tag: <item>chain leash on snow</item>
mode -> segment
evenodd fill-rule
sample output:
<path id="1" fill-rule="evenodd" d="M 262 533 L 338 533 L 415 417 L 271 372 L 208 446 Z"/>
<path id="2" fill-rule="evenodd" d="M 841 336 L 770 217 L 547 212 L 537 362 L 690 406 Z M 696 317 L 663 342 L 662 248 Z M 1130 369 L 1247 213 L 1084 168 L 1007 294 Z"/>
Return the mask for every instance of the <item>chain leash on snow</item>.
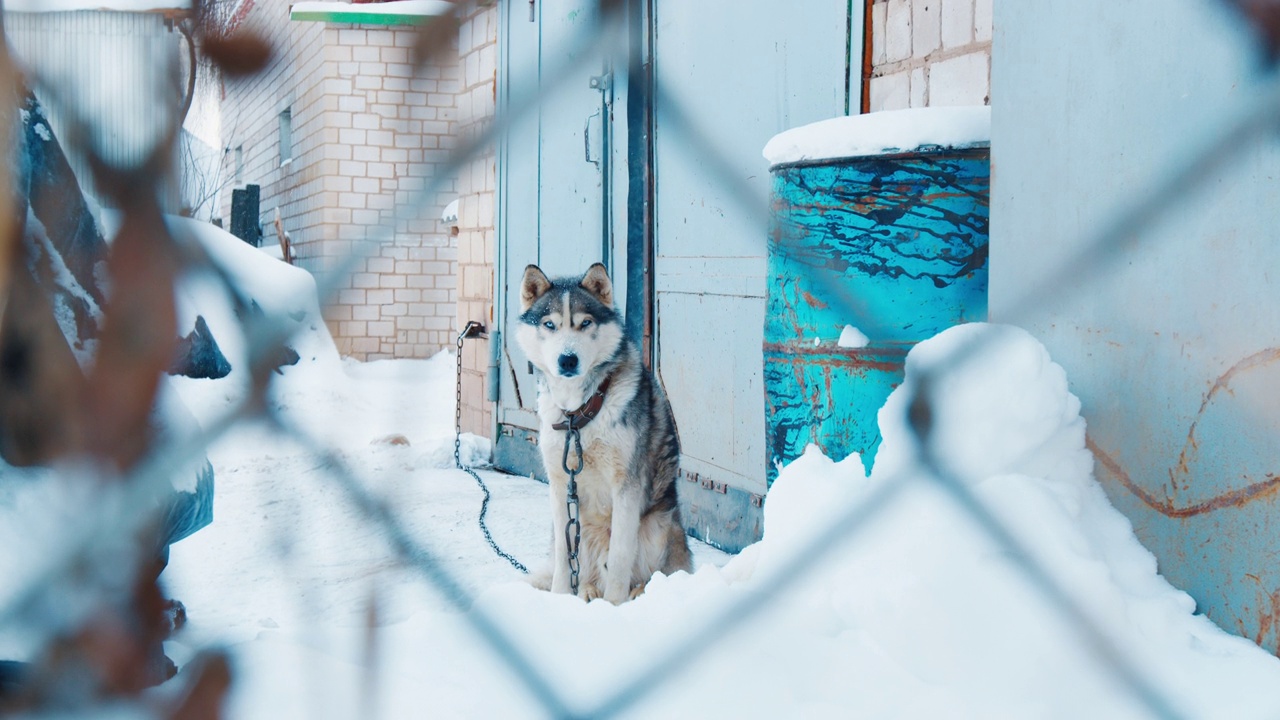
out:
<path id="1" fill-rule="evenodd" d="M 480 528 L 487 542 L 496 555 L 506 560 L 516 569 L 523 573 L 528 573 L 527 568 L 510 554 L 501 549 L 492 536 L 486 524 L 486 516 L 491 496 L 488 488 L 480 477 L 472 468 L 463 465 L 460 458 L 462 397 L 462 354 L 464 338 L 477 337 L 484 327 L 474 321 L 469 321 L 457 338 L 457 363 L 455 403 L 455 433 L 454 454 L 455 466 L 470 475 L 484 493 L 478 520 Z"/>
<path id="2" fill-rule="evenodd" d="M 568 565 L 570 572 L 571 593 L 576 596 L 579 588 L 579 573 L 580 569 L 579 550 L 581 539 L 580 511 L 576 477 L 581 472 L 584 463 L 582 446 L 579 431 L 571 422 L 566 432 L 562 466 L 568 477 L 566 503 L 568 519 L 565 529 Z M 571 468 L 569 462 L 571 446 L 574 450 L 576 463 Z"/>

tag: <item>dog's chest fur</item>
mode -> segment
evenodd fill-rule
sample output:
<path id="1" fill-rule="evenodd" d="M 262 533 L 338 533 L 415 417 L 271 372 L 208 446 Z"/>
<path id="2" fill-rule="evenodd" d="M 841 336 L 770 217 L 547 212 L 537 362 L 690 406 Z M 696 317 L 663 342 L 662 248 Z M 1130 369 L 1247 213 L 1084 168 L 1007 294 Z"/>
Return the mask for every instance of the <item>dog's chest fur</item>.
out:
<path id="1" fill-rule="evenodd" d="M 619 483 L 635 480 L 629 471 L 633 464 L 638 436 L 623 425 L 624 410 L 634 397 L 638 386 L 638 379 L 632 374 L 620 373 L 614 377 L 600 413 L 580 431 L 583 449 L 583 469 L 577 478 L 582 524 L 601 524 L 607 528 L 610 522 L 613 497 Z M 554 401 L 550 392 L 539 398 L 540 444 L 547 466 L 560 472 L 548 472 L 551 482 L 566 483 L 567 477 L 562 468 L 563 455 L 566 432 L 553 429 L 552 425 L 564 420 L 564 412 Z M 571 455 L 570 466 L 575 461 Z"/>

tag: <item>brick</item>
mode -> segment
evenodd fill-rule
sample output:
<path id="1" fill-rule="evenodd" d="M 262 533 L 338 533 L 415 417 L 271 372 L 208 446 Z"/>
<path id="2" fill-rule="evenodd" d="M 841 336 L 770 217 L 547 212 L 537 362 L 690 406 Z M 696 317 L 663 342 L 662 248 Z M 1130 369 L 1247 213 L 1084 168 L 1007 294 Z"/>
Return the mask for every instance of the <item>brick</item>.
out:
<path id="1" fill-rule="evenodd" d="M 366 263 L 366 268 L 369 272 L 384 273 L 395 272 L 397 262 L 393 258 L 385 257 L 374 257 L 368 259 Z"/>
<path id="2" fill-rule="evenodd" d="M 351 339 L 351 345 L 352 353 L 370 353 L 375 352 L 379 349 L 380 345 L 379 341 L 375 338 L 356 337 Z"/>
<path id="3" fill-rule="evenodd" d="M 982 105 L 987 103 L 989 91 L 989 66 L 987 51 L 978 51 L 933 64 L 929 69 L 929 101 L 932 106 Z"/>
<path id="4" fill-rule="evenodd" d="M 926 106 L 926 95 L 927 87 L 925 67 L 919 67 L 911 70 L 910 77 L 910 107 L 917 108 Z"/>
<path id="5" fill-rule="evenodd" d="M 393 294 L 391 290 L 387 289 L 381 289 L 377 290 L 366 290 L 367 300 L 368 304 L 381 305 L 393 303 Z"/>
<path id="6" fill-rule="evenodd" d="M 918 0 L 912 3 L 911 31 L 912 37 L 912 55 L 916 58 L 925 58 L 941 46 L 941 29 L 939 0 Z"/>
<path id="7" fill-rule="evenodd" d="M 348 29 L 344 29 L 338 31 L 338 42 L 340 45 L 359 46 L 364 46 L 367 42 L 366 31 L 362 30 Z"/>
<path id="8" fill-rule="evenodd" d="M 403 330 L 419 330 L 423 329 L 423 321 L 421 316 L 407 314 L 409 309 L 406 306 L 404 315 L 397 316 L 395 321 L 398 329 Z"/>
<path id="9" fill-rule="evenodd" d="M 380 318 L 379 308 L 373 306 L 363 305 L 358 305 L 351 308 L 353 319 L 363 321 L 376 320 Z"/>
<path id="10" fill-rule="evenodd" d="M 402 289 L 406 287 L 406 277 L 402 275 L 382 275 L 380 278 L 380 287 L 385 288 L 398 289 Z"/>
<path id="11" fill-rule="evenodd" d="M 344 305 L 359 306 L 364 305 L 367 299 L 365 291 L 361 290 L 347 289 L 339 290 L 337 302 Z"/>
<path id="12" fill-rule="evenodd" d="M 886 62 L 892 63 L 910 58 L 912 51 L 912 13 L 909 0 L 889 0 L 886 6 Z"/>
<path id="13" fill-rule="evenodd" d="M 375 210 L 362 209 L 364 210 L 353 210 L 352 222 L 360 225 L 371 226 L 375 226 L 381 223 L 380 213 Z"/>
<path id="14" fill-rule="evenodd" d="M 366 144 L 366 135 L 367 131 L 355 129 L 340 129 L 338 136 L 338 141 L 344 144 L 355 145 L 362 145 Z"/>
<path id="15" fill-rule="evenodd" d="M 367 113 L 361 113 L 352 115 L 351 122 L 351 127 L 358 129 L 371 130 L 377 130 L 381 128 L 382 120 L 379 116 Z"/>
<path id="16" fill-rule="evenodd" d="M 908 108 L 910 101 L 910 80 L 908 72 L 904 71 L 881 77 L 872 77 L 870 84 L 870 108 L 872 112 Z"/>
<path id="17" fill-rule="evenodd" d="M 342 175 L 354 177 L 367 175 L 368 164 L 364 162 L 354 161 L 342 161 L 339 165 L 339 171 Z"/>
<path id="18" fill-rule="evenodd" d="M 366 335 L 366 330 L 368 323 L 364 321 L 341 321 L 339 324 L 339 334 L 348 337 L 354 337 Z"/>
<path id="19" fill-rule="evenodd" d="M 394 322 L 389 321 L 368 322 L 368 334 L 372 336 L 391 336 L 395 334 Z"/>
<path id="20" fill-rule="evenodd" d="M 974 36 L 976 41 L 981 42 L 990 42 L 992 39 L 993 25 L 993 14 L 992 12 L 993 0 L 975 0 L 974 13 Z"/>
<path id="21" fill-rule="evenodd" d="M 973 41 L 974 31 L 974 0 L 941 0 L 941 32 L 942 46 L 947 49 L 963 46 Z"/>
<path id="22" fill-rule="evenodd" d="M 396 302 L 417 302 L 421 300 L 421 291 L 417 289 L 408 288 L 410 289 L 396 289 L 394 292 L 394 298 Z"/>
<path id="23" fill-rule="evenodd" d="M 366 197 L 364 194 L 350 193 L 341 193 L 339 196 L 339 205 L 342 207 L 356 209 L 363 209 L 366 205 Z"/>

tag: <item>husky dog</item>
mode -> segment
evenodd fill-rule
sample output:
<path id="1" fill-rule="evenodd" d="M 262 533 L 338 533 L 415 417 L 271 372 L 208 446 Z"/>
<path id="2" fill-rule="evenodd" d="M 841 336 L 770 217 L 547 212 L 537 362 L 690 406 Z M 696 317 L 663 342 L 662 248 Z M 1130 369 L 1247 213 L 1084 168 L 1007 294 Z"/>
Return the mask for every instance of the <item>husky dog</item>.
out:
<path id="1" fill-rule="evenodd" d="M 603 597 L 615 605 L 640 594 L 655 571 L 691 570 L 690 554 L 677 503 L 678 437 L 670 406 L 651 372 L 643 364 L 635 345 L 626 338 L 613 303 L 613 289 L 606 268 L 597 262 L 581 277 L 550 280 L 535 264 L 526 267 L 521 287 L 521 325 L 516 335 L 520 346 L 539 373 L 539 444 L 551 490 L 553 545 L 551 576 L 534 582 L 557 593 L 572 593 L 566 527 L 569 517 L 566 505 L 568 477 L 564 467 L 567 426 L 579 427 L 584 463 L 577 480 L 581 524 L 579 596 L 587 600 Z"/>

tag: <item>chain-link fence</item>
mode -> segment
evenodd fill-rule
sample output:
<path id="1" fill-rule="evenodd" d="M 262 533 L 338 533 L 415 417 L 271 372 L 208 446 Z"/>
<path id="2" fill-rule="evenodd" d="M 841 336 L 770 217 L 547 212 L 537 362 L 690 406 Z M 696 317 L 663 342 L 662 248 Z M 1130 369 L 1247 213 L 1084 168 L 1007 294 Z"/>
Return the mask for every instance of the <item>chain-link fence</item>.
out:
<path id="1" fill-rule="evenodd" d="M 4 89 L 0 110 L 10 159 L 26 151 L 15 130 L 33 110 L 25 82 L 70 117 L 73 134 L 63 141 L 86 149 L 98 188 L 107 188 L 122 217 L 110 251 L 96 247 L 85 270 L 66 269 L 84 282 L 79 319 L 94 341 L 84 348 L 67 348 L 56 314 L 57 270 L 42 270 L 30 229 L 70 201 L 32 179 L 30 162 L 11 162 L 20 172 L 1 175 L 5 197 L 20 199 L 0 225 L 0 301 L 5 398 L 0 419 L 6 459 L 13 465 L 51 465 L 72 482 L 100 484 L 114 489 L 95 517 L 78 517 L 36 572 L 6 593 L 0 624 L 37 635 L 40 651 L 31 665 L 4 670 L 18 689 L 6 696 L 11 708 L 28 714 L 104 711 L 132 701 L 163 672 L 155 650 L 175 619 L 155 585 L 157 549 L 172 540 L 171 507 L 162 501 L 175 475 L 189 473 L 214 441 L 253 421 L 312 451 L 324 476 L 357 506 L 396 557 L 442 594 L 548 716 L 605 718 L 625 714 L 698 664 L 708 650 L 757 619 L 835 550 L 856 539 L 924 477 L 943 492 L 1010 560 L 1045 605 L 1057 612 L 1097 662 L 1098 672 L 1120 683 L 1155 717 L 1180 718 L 1184 712 L 1112 637 L 954 470 L 946 458 L 932 451 L 934 389 L 940 377 L 982 354 L 979 343 L 965 343 L 917 376 L 907 406 L 917 449 L 915 471 L 881 481 L 869 495 L 821 524 L 769 586 L 738 596 L 596 703 L 584 706 L 474 598 L 458 569 L 410 530 L 396 505 L 372 490 L 344 456 L 293 422 L 266 398 L 296 323 L 249 310 L 248 297 L 220 264 L 163 221 L 160 204 L 181 117 L 175 106 L 164 137 L 136 167 L 122 167 L 94 149 L 94 118 L 76 115 L 51 78 L 24 77 L 5 55 L 0 73 Z M 194 266 L 212 271 L 239 305 L 251 363 L 251 386 L 243 398 L 199 432 L 176 437 L 159 433 L 152 421 L 159 380 L 173 356 L 174 278 Z M 1021 310 L 1001 320 L 1017 325 L 1051 302 L 1079 276 L 1113 264 L 1145 227 L 1216 169 L 1234 162 L 1273 130 L 1280 108 L 1280 86 L 1269 78 L 1247 114 L 1226 124 L 1211 142 L 1183 157 L 1180 170 L 1144 192 L 1035 293 L 1007 305 Z M 704 125 L 658 84 L 632 83 L 628 91 L 656 110 L 663 130 L 695 154 L 761 229 L 770 226 L 769 205 L 712 147 Z M 511 98 L 501 113 L 453 150 L 417 200 L 433 199 L 442 182 L 492 146 L 567 76 L 572 60 L 544 70 L 539 91 Z M 229 76 L 256 73 L 270 50 L 252 33 L 222 34 L 215 6 L 199 3 L 184 24 L 197 48 Z M 628 2 L 605 0 L 570 40 L 565 59 L 621 48 L 612 64 L 642 78 L 641 55 L 627 52 Z M 183 695 L 148 711 L 168 717 L 214 717 L 230 682 L 226 651 L 210 649 L 195 660 Z M 420 68 L 434 54 L 448 49 L 468 8 L 460 4 L 422 29 L 414 56 Z M 330 297 L 366 254 L 356 250 L 318 280 L 319 297 Z M 1259 2 L 1241 5 L 1266 38 L 1275 38 L 1275 3 Z M 875 325 L 845 288 L 832 283 L 827 294 L 844 300 L 844 314 L 858 327 Z M 370 227 L 368 248 L 391 240 L 392 229 Z M 92 361 L 79 363 L 71 350 L 84 351 Z M 418 212 L 412 203 L 399 211 L 407 217 Z"/>

